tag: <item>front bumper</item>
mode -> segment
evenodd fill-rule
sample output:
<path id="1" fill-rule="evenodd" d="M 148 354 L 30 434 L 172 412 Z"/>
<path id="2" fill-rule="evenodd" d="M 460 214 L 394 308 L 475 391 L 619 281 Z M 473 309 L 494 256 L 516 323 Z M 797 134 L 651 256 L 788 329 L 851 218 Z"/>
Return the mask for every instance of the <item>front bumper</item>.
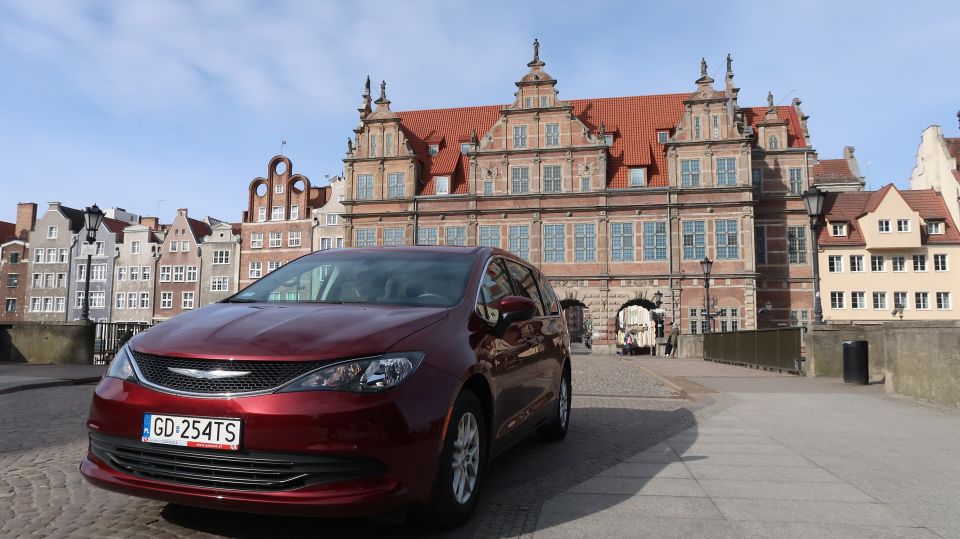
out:
<path id="1" fill-rule="evenodd" d="M 281 393 L 229 399 L 199 398 L 174 395 L 106 377 L 95 390 L 88 425 L 91 435 L 91 449 L 79 467 L 84 477 L 96 486 L 132 495 L 209 508 L 277 514 L 320 516 L 350 516 L 385 513 L 409 503 L 429 500 L 442 444 L 443 423 L 460 381 L 426 364 L 397 388 L 380 394 L 361 395 L 337 392 L 311 392 Z M 198 463 L 204 474 L 222 463 L 185 457 L 189 465 L 181 467 L 155 452 L 166 449 L 183 459 L 183 449 L 139 442 L 143 413 L 238 418 L 243 422 L 240 451 L 194 450 L 200 457 L 254 459 L 268 455 L 273 459 L 306 461 L 315 472 L 317 464 L 334 465 L 332 474 L 297 479 L 287 484 L 233 481 L 238 476 L 213 472 L 216 480 L 197 478 Z M 276 478 L 276 474 L 240 474 L 245 478 Z M 346 471 L 339 465 L 352 462 Z M 127 457 L 115 455 L 122 450 Z"/>

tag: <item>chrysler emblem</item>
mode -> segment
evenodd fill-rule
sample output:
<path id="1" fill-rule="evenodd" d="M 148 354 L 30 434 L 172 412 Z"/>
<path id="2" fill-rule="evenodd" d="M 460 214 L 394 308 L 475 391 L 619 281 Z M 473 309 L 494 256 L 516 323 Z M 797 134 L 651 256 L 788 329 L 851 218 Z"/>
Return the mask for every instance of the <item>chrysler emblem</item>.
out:
<path id="1" fill-rule="evenodd" d="M 231 378 L 243 376 L 250 374 L 249 371 L 208 370 L 168 367 L 168 370 L 175 373 L 194 378 L 210 380 L 215 379 Z"/>

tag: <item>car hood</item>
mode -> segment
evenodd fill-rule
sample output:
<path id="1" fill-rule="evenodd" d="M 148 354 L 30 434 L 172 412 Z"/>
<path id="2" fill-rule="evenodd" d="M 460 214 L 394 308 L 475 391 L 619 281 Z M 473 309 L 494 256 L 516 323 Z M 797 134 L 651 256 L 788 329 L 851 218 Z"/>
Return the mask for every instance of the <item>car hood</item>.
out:
<path id="1" fill-rule="evenodd" d="M 233 304 L 221 303 L 180 315 L 156 326 L 132 339 L 129 345 L 137 352 L 158 355 L 216 359 L 319 360 L 358 357 L 383 353 L 400 340 L 446 317 L 446 309 L 353 304 Z"/>

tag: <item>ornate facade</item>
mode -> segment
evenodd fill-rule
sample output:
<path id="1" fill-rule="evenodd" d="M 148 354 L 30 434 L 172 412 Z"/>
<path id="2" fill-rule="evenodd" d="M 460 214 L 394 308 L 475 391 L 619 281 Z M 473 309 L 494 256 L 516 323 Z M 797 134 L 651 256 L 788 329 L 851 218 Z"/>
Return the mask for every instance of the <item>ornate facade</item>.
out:
<path id="1" fill-rule="evenodd" d="M 798 99 L 789 106 L 776 106 L 771 95 L 765 107 L 741 108 L 729 56 L 723 89 L 715 88 L 704 61 L 693 93 L 562 101 L 535 44 L 534 57 L 508 105 L 394 112 L 382 83 L 379 98 L 373 102 L 368 79 L 359 113 L 360 122 L 348 143 L 345 161 L 345 237 L 348 245 L 444 244 L 451 245 L 490 245 L 507 249 L 537 265 L 551 280 L 563 299 L 589 307 L 596 347 L 613 346 L 618 311 L 629 301 L 652 309 L 654 292 L 662 292 L 666 321 L 676 320 L 685 333 L 705 328 L 703 275 L 699 261 L 706 256 L 714 260 L 710 291 L 714 330 L 789 324 L 791 311 L 812 309 L 810 234 L 800 195 L 810 183 L 810 170 L 816 159 Z M 770 300 L 774 308 L 758 317 L 757 307 Z"/>

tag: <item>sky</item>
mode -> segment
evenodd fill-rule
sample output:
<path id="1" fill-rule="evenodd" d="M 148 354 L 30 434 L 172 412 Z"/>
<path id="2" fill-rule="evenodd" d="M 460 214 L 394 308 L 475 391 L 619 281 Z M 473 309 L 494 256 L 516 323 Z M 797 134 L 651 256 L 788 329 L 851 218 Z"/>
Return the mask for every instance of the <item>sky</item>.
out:
<path id="1" fill-rule="evenodd" d="M 547 71 L 557 79 L 561 100 L 693 91 L 702 55 L 715 79 L 722 80 L 724 56 L 732 53 L 741 106 L 764 106 L 768 90 L 781 105 L 798 96 L 809 119 L 812 142 L 821 158 L 840 158 L 845 145 L 854 145 L 861 168 L 873 189 L 891 182 L 906 188 L 923 128 L 940 124 L 948 136 L 959 136 L 956 114 L 960 107 L 960 1 L 894 3 L 842 1 L 746 2 L 642 2 L 352 1 L 348 2 L 211 0 L 181 1 L 0 0 L 0 220 L 13 221 L 16 201 L 37 201 L 41 215 L 50 200 L 81 208 L 95 202 L 170 221 L 178 208 L 189 208 L 191 216 L 239 221 L 250 181 L 265 174 L 268 160 L 282 150 L 315 186 L 341 173 L 347 138 L 357 124 L 364 79 L 385 80 L 393 111 L 508 103 L 532 55 L 531 42 L 538 37 Z"/>

